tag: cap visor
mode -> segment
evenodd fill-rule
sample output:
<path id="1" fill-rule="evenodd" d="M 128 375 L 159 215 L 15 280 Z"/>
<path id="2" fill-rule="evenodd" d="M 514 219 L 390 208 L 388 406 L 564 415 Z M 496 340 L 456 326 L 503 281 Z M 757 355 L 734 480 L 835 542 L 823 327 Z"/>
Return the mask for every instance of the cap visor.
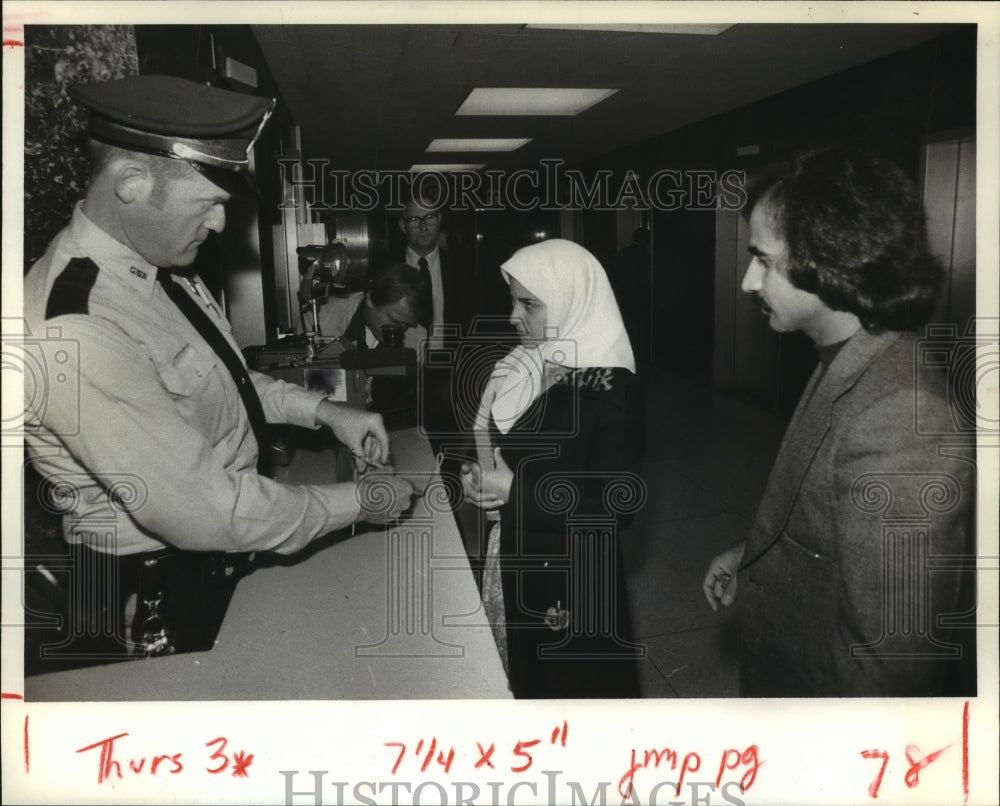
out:
<path id="1" fill-rule="evenodd" d="M 231 171 L 191 161 L 187 161 L 192 167 L 216 185 L 231 195 L 252 196 L 259 196 L 259 190 L 252 175 L 246 171 Z"/>

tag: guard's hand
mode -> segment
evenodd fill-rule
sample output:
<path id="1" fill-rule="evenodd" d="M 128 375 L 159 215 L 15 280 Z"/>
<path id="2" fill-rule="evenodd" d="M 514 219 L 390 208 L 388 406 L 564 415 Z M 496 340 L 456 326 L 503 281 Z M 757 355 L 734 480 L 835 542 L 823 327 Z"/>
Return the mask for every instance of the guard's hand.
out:
<path id="1" fill-rule="evenodd" d="M 318 405 L 315 416 L 316 424 L 328 426 L 336 437 L 354 454 L 358 470 L 362 470 L 371 465 L 382 465 L 387 463 L 389 456 L 389 439 L 380 414 L 353 408 L 340 403 L 324 400 Z"/>
<path id="2" fill-rule="evenodd" d="M 746 544 L 742 543 L 737 546 L 715 557 L 711 562 L 702 584 L 703 591 L 708 602 L 713 611 L 718 611 L 718 601 L 727 607 L 735 601 L 737 590 L 737 572 L 745 551 Z"/>
<path id="3" fill-rule="evenodd" d="M 390 473 L 378 472 L 369 472 L 357 480 L 357 496 L 360 508 L 358 520 L 376 524 L 382 524 L 398 519 L 404 511 L 409 510 L 414 492 L 412 484 L 407 480 Z"/>

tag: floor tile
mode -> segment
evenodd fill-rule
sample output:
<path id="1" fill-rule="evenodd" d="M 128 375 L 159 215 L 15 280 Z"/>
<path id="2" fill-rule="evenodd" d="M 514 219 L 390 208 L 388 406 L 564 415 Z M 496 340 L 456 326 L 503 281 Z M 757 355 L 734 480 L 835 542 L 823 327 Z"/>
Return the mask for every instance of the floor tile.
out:
<path id="1" fill-rule="evenodd" d="M 646 376 L 646 450 L 644 474 L 648 492 L 647 502 L 623 535 L 622 543 L 635 635 L 648 646 L 649 658 L 641 667 L 644 697 L 721 697 L 738 695 L 738 668 L 735 651 L 733 611 L 712 612 L 700 587 L 709 560 L 745 537 L 761 497 L 785 429 L 785 421 L 742 400 L 718 394 L 685 379 L 654 370 Z"/>
<path id="2" fill-rule="evenodd" d="M 646 540 L 646 545 L 640 546 L 633 542 L 633 534 L 627 534 L 622 543 L 635 635 L 643 637 L 677 632 L 719 624 L 723 617 L 711 610 L 701 589 L 702 580 L 711 559 L 740 540 L 750 522 L 750 517 L 724 513 L 717 515 L 696 517 L 660 523 L 655 533 L 639 535 L 634 538 Z"/>
<path id="3" fill-rule="evenodd" d="M 712 627 L 644 639 L 651 658 L 672 690 L 681 698 L 692 697 L 718 698 L 739 696 L 738 663 L 736 653 L 734 624 L 731 619 L 725 623 Z"/>
<path id="4" fill-rule="evenodd" d="M 664 677 L 652 659 L 648 657 L 639 663 L 639 669 L 640 685 L 643 698 L 676 698 L 677 694 Z"/>

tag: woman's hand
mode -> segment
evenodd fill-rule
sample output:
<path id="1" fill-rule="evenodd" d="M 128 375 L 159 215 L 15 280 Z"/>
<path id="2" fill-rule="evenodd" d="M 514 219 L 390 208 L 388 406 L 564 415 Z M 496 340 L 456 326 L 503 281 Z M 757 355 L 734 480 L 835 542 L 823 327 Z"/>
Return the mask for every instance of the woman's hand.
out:
<path id="1" fill-rule="evenodd" d="M 514 474 L 501 457 L 500 448 L 494 448 L 495 469 L 483 470 L 478 463 L 463 463 L 461 470 L 461 480 L 466 501 L 484 510 L 490 510 L 498 508 L 507 502 Z"/>

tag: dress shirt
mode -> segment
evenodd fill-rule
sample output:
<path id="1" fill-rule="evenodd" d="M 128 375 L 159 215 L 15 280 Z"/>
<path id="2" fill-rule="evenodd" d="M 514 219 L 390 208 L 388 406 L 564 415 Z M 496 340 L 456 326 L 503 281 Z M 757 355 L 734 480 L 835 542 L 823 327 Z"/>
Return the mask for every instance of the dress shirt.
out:
<path id="1" fill-rule="evenodd" d="M 363 291 L 342 296 L 332 295 L 320 302 L 318 316 L 321 331 L 324 337 L 335 338 L 345 335 L 356 313 L 364 298 Z"/>
<path id="2" fill-rule="evenodd" d="M 365 293 L 359 292 L 342 297 L 330 296 L 325 300 L 320 308 L 319 316 L 322 333 L 324 337 L 339 337 L 346 336 L 352 321 L 357 313 L 359 308 L 364 301 Z M 372 331 L 365 322 L 364 329 L 365 347 L 376 348 L 380 343 Z"/>
<path id="3" fill-rule="evenodd" d="M 132 554 L 173 545 L 181 549 L 296 552 L 314 538 L 352 523 L 359 513 L 354 484 L 316 485 L 282 485 L 255 472 L 258 447 L 233 379 L 222 362 L 156 282 L 157 269 L 91 222 L 78 204 L 71 221 L 24 279 L 26 349 L 37 352 L 48 393 L 34 396 L 33 410 L 26 412 L 26 443 L 40 473 L 51 481 L 71 484 L 63 525 L 66 540 L 119 554 Z M 268 421 L 315 427 L 315 411 L 325 395 L 249 371 Z M 61 273 L 74 258 L 91 260 L 98 268 L 96 279 L 78 310 L 46 319 L 49 296 Z M 199 295 L 193 285 L 180 278 L 179 286 L 200 303 L 239 355 L 230 327 L 208 295 Z"/>

